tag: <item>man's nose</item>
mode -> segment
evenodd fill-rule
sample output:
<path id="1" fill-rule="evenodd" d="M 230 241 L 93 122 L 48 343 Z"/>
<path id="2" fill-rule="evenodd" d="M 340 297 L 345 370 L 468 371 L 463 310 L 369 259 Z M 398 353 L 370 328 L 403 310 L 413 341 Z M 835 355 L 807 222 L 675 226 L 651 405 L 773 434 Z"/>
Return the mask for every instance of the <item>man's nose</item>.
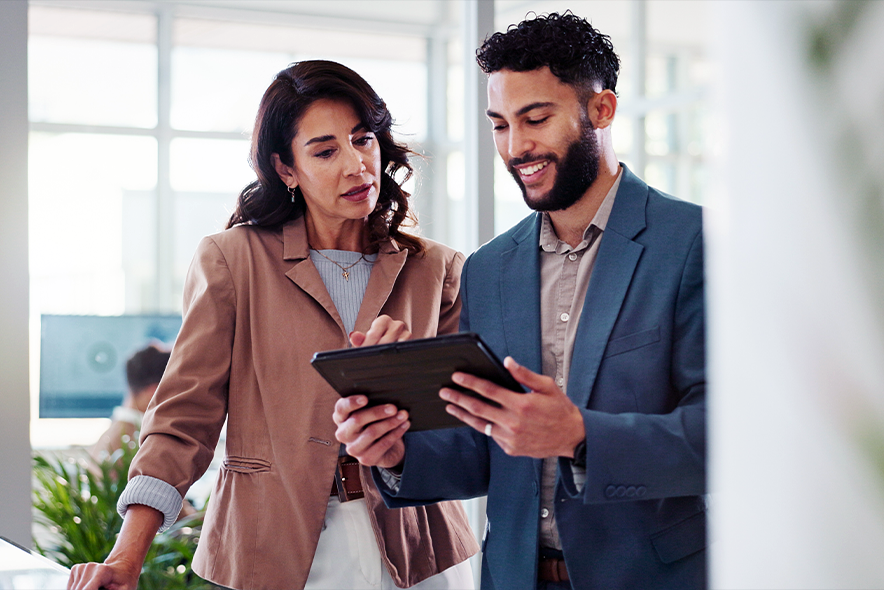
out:
<path id="1" fill-rule="evenodd" d="M 534 143 L 529 134 L 522 130 L 511 128 L 509 135 L 508 148 L 510 158 L 518 158 L 532 151 L 534 147 Z"/>

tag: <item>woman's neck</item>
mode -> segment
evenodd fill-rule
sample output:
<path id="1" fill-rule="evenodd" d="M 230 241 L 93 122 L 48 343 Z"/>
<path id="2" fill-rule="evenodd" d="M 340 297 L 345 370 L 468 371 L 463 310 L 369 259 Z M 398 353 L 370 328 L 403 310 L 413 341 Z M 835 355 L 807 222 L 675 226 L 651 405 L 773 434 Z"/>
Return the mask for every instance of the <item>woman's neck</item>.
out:
<path id="1" fill-rule="evenodd" d="M 339 224 L 320 223 L 308 210 L 305 216 L 305 224 L 310 247 L 317 250 L 330 249 L 364 253 L 369 244 L 369 237 L 366 219 L 344 220 Z"/>

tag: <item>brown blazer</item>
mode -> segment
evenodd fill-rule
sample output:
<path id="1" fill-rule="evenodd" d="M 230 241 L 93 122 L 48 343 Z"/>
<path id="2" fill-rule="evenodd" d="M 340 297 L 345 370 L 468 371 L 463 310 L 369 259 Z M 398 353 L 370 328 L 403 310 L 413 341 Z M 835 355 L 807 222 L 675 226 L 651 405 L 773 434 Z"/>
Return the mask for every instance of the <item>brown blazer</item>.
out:
<path id="1" fill-rule="evenodd" d="M 170 483 L 183 495 L 211 462 L 222 425 L 227 417 L 226 455 L 213 491 L 193 567 L 197 575 L 224 586 L 241 589 L 290 589 L 304 587 L 323 524 L 339 448 L 331 415 L 338 396 L 308 363 L 314 352 L 347 347 L 348 335 L 316 268 L 310 260 L 303 217 L 275 231 L 242 225 L 201 240 L 184 288 L 184 320 L 166 372 L 143 422 L 141 449 L 132 464 L 130 476 L 148 475 Z M 463 255 L 427 239 L 426 255 L 414 256 L 391 241 L 383 245 L 373 269 L 355 327 L 364 332 L 380 313 L 405 322 L 416 338 L 456 331 L 460 305 L 458 293 Z M 479 550 L 460 504 L 448 502 L 420 508 L 387 509 L 371 482 L 365 494 L 369 513 L 386 567 L 398 586 L 410 586 L 470 557 Z M 363 468 L 363 481 L 372 482 L 369 470 Z"/>

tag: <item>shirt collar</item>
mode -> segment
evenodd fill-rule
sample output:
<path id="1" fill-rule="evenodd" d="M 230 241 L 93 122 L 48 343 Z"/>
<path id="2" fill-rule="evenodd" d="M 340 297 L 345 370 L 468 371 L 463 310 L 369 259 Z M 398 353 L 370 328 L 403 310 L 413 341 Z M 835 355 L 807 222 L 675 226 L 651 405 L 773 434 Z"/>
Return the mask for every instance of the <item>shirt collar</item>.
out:
<path id="1" fill-rule="evenodd" d="M 588 247 L 592 242 L 596 232 L 601 233 L 605 230 L 622 176 L 622 169 L 618 168 L 618 175 L 593 218 L 583 232 L 583 239 L 573 250 L 578 251 Z M 548 212 L 542 212 L 542 218 L 539 245 L 544 251 L 549 252 L 563 253 L 573 251 L 568 244 L 560 240 L 556 234 Z"/>

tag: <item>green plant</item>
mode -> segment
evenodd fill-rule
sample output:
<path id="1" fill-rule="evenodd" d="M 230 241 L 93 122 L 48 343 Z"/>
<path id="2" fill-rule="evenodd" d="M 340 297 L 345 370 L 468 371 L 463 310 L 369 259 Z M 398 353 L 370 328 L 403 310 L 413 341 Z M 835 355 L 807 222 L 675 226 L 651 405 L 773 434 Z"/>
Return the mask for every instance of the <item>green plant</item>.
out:
<path id="1" fill-rule="evenodd" d="M 34 540 L 36 551 L 67 567 L 79 563 L 103 561 L 111 551 L 123 520 L 116 511 L 116 503 L 126 484 L 129 466 L 137 450 L 135 442 L 124 437 L 122 448 L 103 461 L 97 462 L 87 455 L 80 458 L 36 455 L 33 460 L 34 475 L 37 482 L 34 495 L 34 504 L 37 522 L 47 529 L 49 540 Z M 147 555 L 139 582 L 140 590 L 210 589 L 215 587 L 192 574 L 190 566 L 196 548 L 203 519 L 202 512 L 175 523 L 169 530 L 157 535 Z"/>

